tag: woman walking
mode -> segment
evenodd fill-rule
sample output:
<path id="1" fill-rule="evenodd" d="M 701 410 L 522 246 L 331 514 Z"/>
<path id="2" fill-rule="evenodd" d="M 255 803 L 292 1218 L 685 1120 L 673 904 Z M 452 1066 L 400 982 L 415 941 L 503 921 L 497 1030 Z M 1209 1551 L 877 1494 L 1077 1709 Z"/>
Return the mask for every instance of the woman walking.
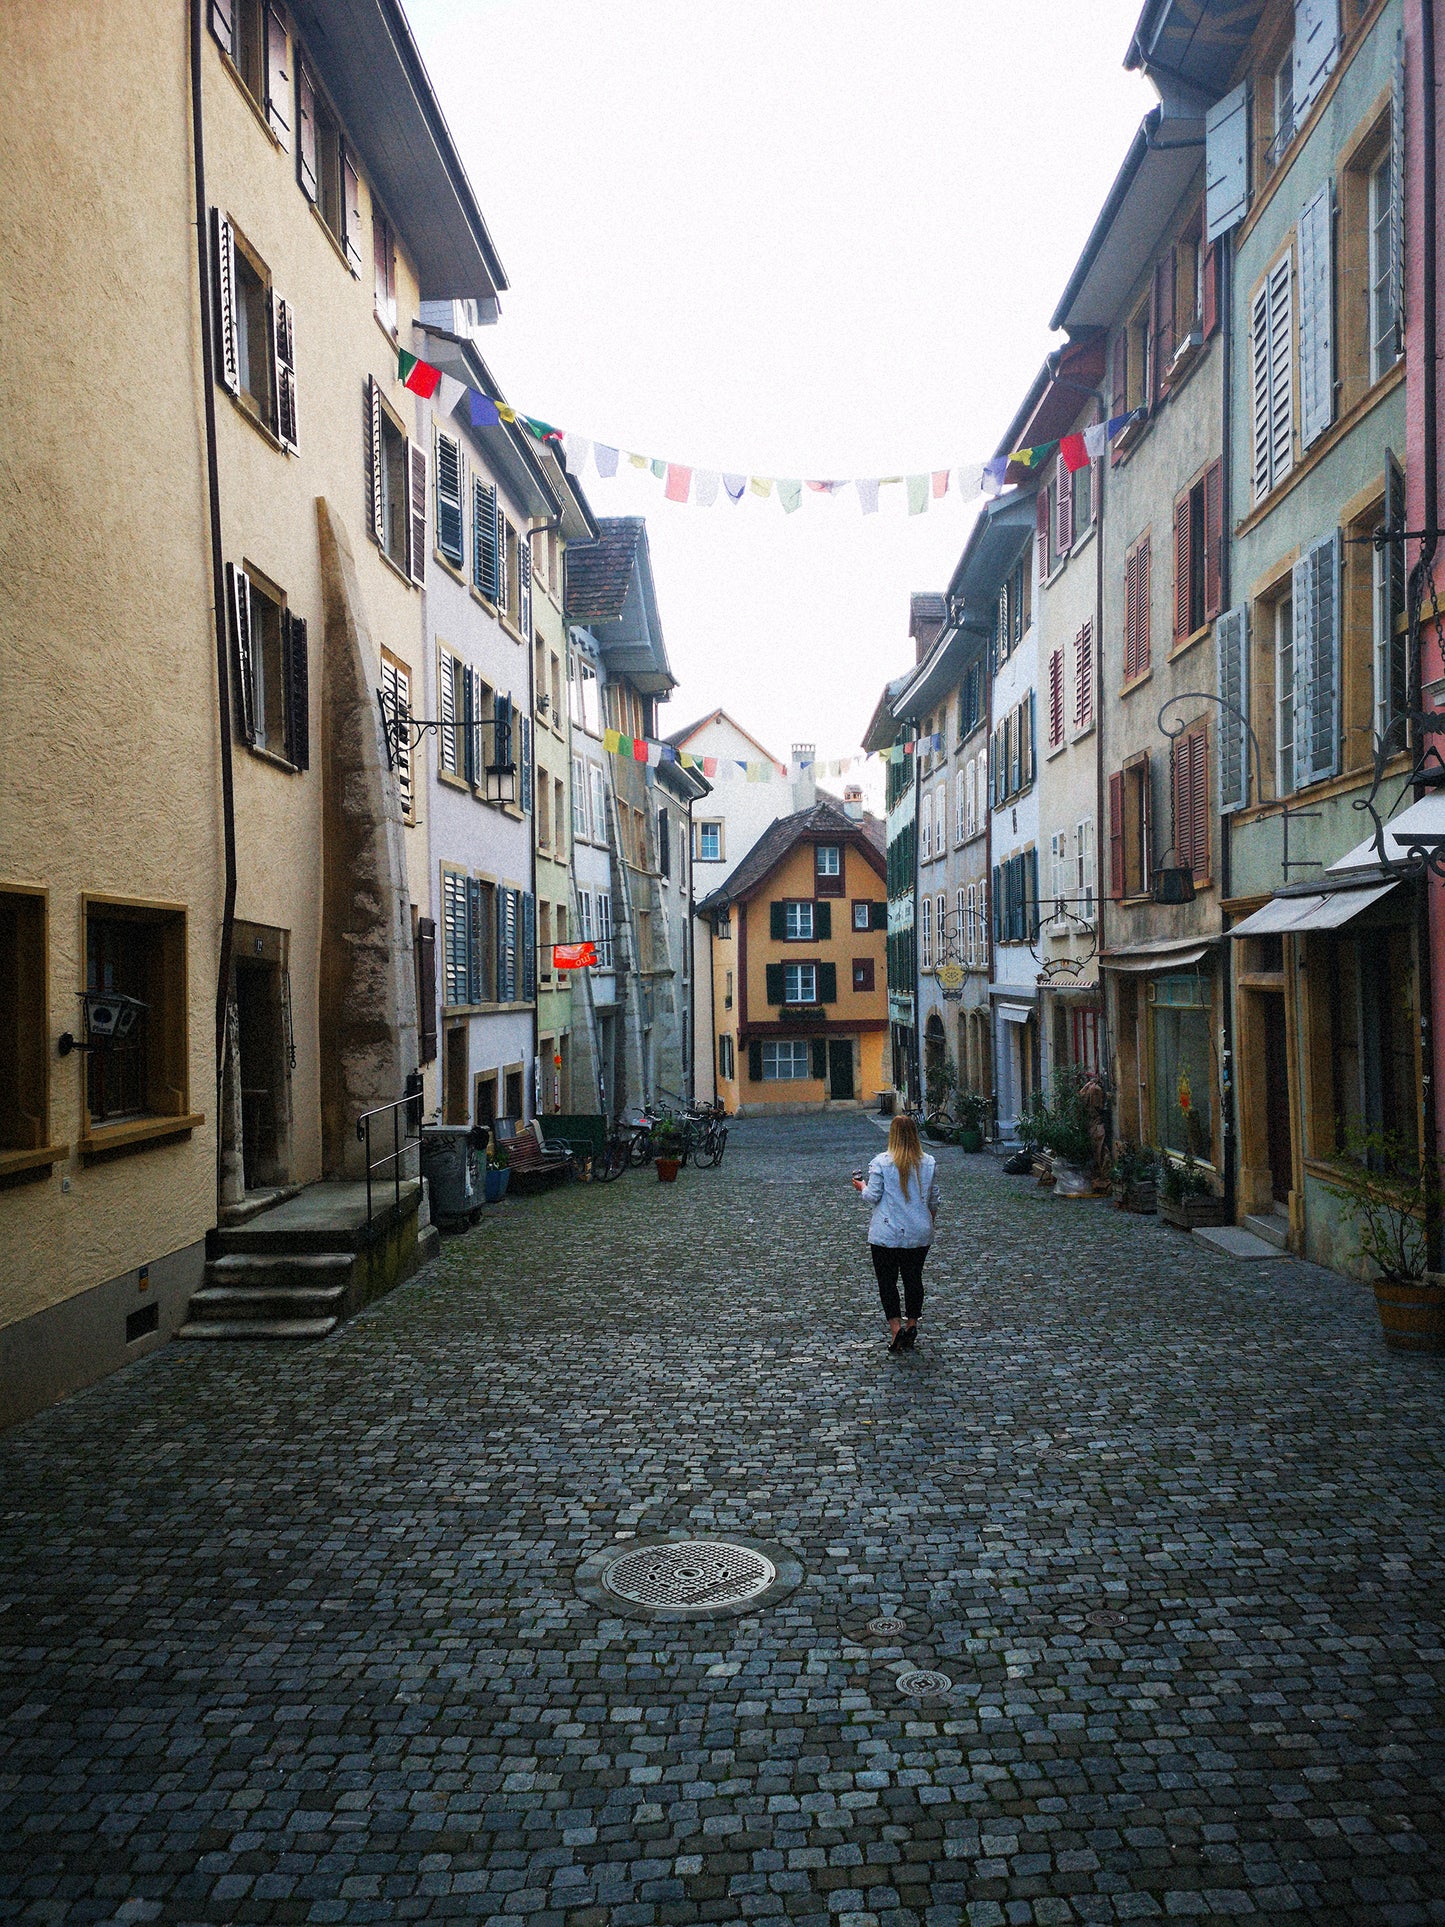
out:
<path id="1" fill-rule="evenodd" d="M 891 1121 L 887 1150 L 872 1159 L 865 1179 L 856 1173 L 852 1184 L 873 1208 L 869 1229 L 869 1245 L 883 1307 L 891 1332 L 890 1353 L 913 1350 L 923 1301 L 923 1267 L 933 1236 L 940 1198 L 934 1157 L 923 1152 L 916 1121 L 902 1114 Z M 898 1284 L 901 1274 L 905 1300 L 901 1317 Z"/>

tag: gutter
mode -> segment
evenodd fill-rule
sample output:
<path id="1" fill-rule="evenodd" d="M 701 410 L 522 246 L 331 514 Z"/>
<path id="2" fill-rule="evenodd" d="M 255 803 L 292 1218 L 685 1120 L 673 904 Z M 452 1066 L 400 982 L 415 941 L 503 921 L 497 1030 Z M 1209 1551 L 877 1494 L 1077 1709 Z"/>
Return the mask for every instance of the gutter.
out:
<path id="1" fill-rule="evenodd" d="M 206 0 L 190 0 L 190 71 L 201 350 L 215 640 L 225 887 L 217 965 L 215 1028 L 218 1157 L 221 1133 L 219 1096 L 224 1078 L 225 1047 L 237 888 L 232 715 L 230 697 L 224 552 L 219 501 L 219 472 L 216 429 L 211 276 L 204 156 L 202 67 L 203 46 L 202 9 Z"/>

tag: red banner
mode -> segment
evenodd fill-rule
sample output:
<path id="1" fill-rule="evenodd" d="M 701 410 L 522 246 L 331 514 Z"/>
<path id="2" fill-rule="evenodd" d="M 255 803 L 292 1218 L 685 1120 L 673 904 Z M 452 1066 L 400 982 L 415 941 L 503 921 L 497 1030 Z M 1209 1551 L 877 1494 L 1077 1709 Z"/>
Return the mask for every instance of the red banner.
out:
<path id="1" fill-rule="evenodd" d="M 597 965 L 596 947 L 594 942 L 588 941 L 574 944 L 556 945 L 552 948 L 553 969 L 560 972 Z"/>

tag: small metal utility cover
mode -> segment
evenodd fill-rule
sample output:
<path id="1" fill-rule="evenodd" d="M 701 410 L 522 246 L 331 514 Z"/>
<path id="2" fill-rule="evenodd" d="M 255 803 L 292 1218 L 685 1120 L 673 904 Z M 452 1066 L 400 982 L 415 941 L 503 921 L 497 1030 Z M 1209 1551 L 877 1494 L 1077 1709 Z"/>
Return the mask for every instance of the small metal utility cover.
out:
<path id="1" fill-rule="evenodd" d="M 905 1697 L 921 1701 L 939 1700 L 947 1697 L 952 1691 L 953 1682 L 949 1676 L 933 1669 L 908 1669 L 898 1673 L 896 1677 L 897 1690 Z"/>
<path id="2" fill-rule="evenodd" d="M 676 1619 L 738 1614 L 764 1608 L 791 1591 L 802 1578 L 802 1566 L 786 1548 L 752 1540 L 679 1537 L 611 1546 L 586 1560 L 577 1575 L 578 1591 L 596 1605 L 634 1617 Z"/>

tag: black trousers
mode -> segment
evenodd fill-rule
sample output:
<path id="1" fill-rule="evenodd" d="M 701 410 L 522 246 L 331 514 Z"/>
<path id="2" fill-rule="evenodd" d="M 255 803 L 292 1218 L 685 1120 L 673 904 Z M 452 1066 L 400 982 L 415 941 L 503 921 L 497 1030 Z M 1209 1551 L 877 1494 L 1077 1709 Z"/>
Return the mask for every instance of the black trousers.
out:
<path id="1" fill-rule="evenodd" d="M 901 1273 L 908 1319 L 918 1319 L 923 1305 L 923 1268 L 929 1247 L 901 1248 L 869 1245 L 885 1316 L 889 1321 L 900 1317 L 898 1282 Z"/>

